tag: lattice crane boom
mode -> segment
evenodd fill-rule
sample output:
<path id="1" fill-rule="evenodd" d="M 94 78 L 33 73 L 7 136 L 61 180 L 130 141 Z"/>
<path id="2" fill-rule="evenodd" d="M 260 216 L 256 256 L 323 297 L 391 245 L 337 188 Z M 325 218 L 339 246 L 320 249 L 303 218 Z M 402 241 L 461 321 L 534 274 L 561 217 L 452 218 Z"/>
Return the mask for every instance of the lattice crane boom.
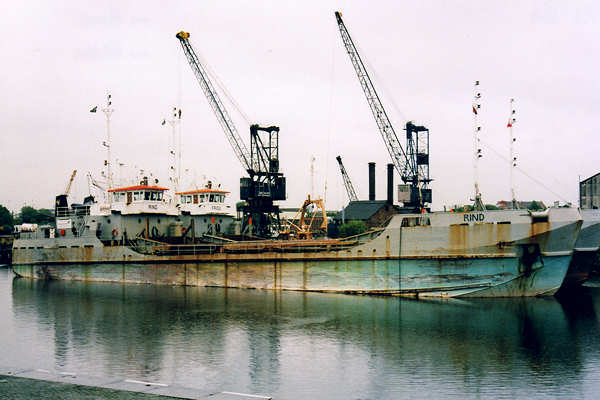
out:
<path id="1" fill-rule="evenodd" d="M 240 177 L 240 200 L 244 201 L 240 209 L 243 213 L 241 234 L 262 237 L 271 237 L 277 235 L 280 225 L 279 208 L 273 201 L 286 200 L 285 179 L 283 173 L 279 171 L 279 126 L 269 126 L 265 127 L 254 124 L 250 125 L 250 152 L 238 133 L 236 128 L 206 72 L 189 41 L 189 33 L 182 31 L 176 34 L 188 61 L 212 109 L 224 131 L 237 157 L 250 177 Z"/>
<path id="2" fill-rule="evenodd" d="M 427 203 L 431 203 L 431 190 L 427 187 L 431 180 L 429 176 L 429 131 L 426 127 L 415 125 L 410 121 L 405 124 L 406 136 L 406 147 L 403 148 L 396 134 L 356 47 L 353 42 L 342 19 L 341 12 L 335 12 L 336 19 L 343 43 L 348 54 L 368 103 L 394 166 L 405 185 L 402 188 L 403 195 L 398 199 L 403 202 L 405 207 L 411 207 L 422 210 Z"/>
<path id="3" fill-rule="evenodd" d="M 189 41 L 190 34 L 181 30 L 176 36 L 179 40 L 188 61 L 201 87 L 227 138 L 237 157 L 244 168 L 251 174 L 252 169 L 250 154 L 245 144 L 241 138 L 232 120 L 208 77 L 208 75 L 201 63 Z"/>
<path id="4" fill-rule="evenodd" d="M 358 201 L 358 197 L 350 179 L 342 162 L 341 156 L 337 155 L 336 159 L 339 165 L 343 180 L 347 193 L 350 202 L 351 201 Z"/>
<path id="5" fill-rule="evenodd" d="M 342 40 L 358 78 L 381 134 L 384 142 L 396 169 L 405 183 L 410 180 L 412 173 L 415 169 L 399 141 L 392 125 L 388 117 L 358 52 L 343 22 L 340 11 L 335 13 Z"/>

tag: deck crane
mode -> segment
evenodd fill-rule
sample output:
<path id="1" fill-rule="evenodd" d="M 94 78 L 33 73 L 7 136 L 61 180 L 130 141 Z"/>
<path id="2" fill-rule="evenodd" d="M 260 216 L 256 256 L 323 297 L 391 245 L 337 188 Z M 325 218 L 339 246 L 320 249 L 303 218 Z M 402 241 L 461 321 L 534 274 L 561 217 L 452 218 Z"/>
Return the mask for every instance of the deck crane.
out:
<path id="1" fill-rule="evenodd" d="M 336 159 L 339 165 L 342 176 L 344 183 L 345 188 L 350 202 L 357 201 L 358 201 L 358 199 L 357 195 L 344 166 L 342 162 L 341 156 L 337 155 Z"/>
<path id="2" fill-rule="evenodd" d="M 287 220 L 285 224 L 283 224 L 279 237 L 282 239 L 313 239 L 314 234 L 316 233 L 320 235 L 327 234 L 327 216 L 324 203 L 322 199 L 311 199 L 310 194 L 304 202 L 295 217 L 291 220 Z M 313 227 L 313 223 L 317 220 L 317 210 L 308 216 L 309 210 L 311 206 L 314 206 L 321 211 L 321 224 L 317 227 Z"/>
<path id="3" fill-rule="evenodd" d="M 239 134 L 233 122 L 211 82 L 205 69 L 200 62 L 189 40 L 190 34 L 181 30 L 175 35 L 179 40 L 188 61 L 212 109 L 237 157 L 249 176 L 240 178 L 240 198 L 245 201 L 243 209 L 242 233 L 263 237 L 269 237 L 277 234 L 280 230 L 279 207 L 272 202 L 285 199 L 285 177 L 279 171 L 279 127 L 275 126 L 264 127 L 254 124 L 250 126 L 250 136 L 251 144 L 250 152 Z"/>
<path id="4" fill-rule="evenodd" d="M 423 209 L 431 200 L 431 190 L 427 185 L 432 181 L 429 177 L 429 131 L 426 127 L 415 125 L 410 121 L 405 124 L 406 138 L 406 152 L 401 145 L 360 56 L 344 24 L 341 13 L 336 11 L 335 14 L 342 40 L 358 78 L 393 163 L 405 185 L 400 185 L 399 200 L 403 202 L 406 208 Z"/>
<path id="5" fill-rule="evenodd" d="M 66 196 L 68 196 L 70 192 L 72 185 L 72 184 L 77 173 L 77 170 L 73 170 L 72 174 L 67 185 L 63 194 Z"/>

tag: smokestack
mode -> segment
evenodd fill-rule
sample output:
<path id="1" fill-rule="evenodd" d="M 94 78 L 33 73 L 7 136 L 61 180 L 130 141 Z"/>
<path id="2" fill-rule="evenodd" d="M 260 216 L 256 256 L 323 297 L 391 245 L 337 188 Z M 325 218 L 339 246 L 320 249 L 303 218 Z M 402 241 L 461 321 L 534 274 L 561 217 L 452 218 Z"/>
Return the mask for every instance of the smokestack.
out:
<path id="1" fill-rule="evenodd" d="M 394 164 L 387 164 L 387 201 L 390 205 L 394 203 L 393 188 L 393 180 Z"/>
<path id="2" fill-rule="evenodd" d="M 369 167 L 369 201 L 374 201 L 375 199 L 375 162 L 370 162 L 368 163 Z"/>

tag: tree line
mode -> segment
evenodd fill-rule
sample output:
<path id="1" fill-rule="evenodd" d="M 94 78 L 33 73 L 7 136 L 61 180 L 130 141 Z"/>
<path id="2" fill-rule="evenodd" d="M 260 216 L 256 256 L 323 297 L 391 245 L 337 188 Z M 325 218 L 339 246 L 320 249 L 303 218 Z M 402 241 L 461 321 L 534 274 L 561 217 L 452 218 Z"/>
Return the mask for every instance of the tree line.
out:
<path id="1" fill-rule="evenodd" d="M 18 214 L 14 215 L 4 206 L 0 205 L 0 233 L 10 233 L 15 225 L 19 225 L 25 223 L 46 224 L 54 221 L 54 210 L 48 209 L 38 209 L 28 206 L 23 206 Z"/>

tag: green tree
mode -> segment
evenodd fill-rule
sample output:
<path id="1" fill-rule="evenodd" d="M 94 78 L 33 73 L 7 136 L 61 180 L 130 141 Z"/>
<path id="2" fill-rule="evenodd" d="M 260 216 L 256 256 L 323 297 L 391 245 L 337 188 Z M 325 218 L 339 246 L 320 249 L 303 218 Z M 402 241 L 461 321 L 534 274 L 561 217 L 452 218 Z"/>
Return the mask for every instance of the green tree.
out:
<path id="1" fill-rule="evenodd" d="M 495 205 L 489 204 L 485 204 L 485 209 L 488 210 L 500 210 L 498 209 L 500 208 Z"/>
<path id="2" fill-rule="evenodd" d="M 454 212 L 469 212 L 474 210 L 474 207 L 471 205 L 467 205 L 465 206 L 456 207 L 452 210 L 454 210 Z"/>
<path id="3" fill-rule="evenodd" d="M 32 207 L 28 206 L 21 207 L 20 218 L 21 223 L 37 223 L 37 215 L 38 213 L 36 209 Z"/>
<path id="4" fill-rule="evenodd" d="M 530 204 L 528 208 L 528 209 L 533 211 L 537 211 L 542 209 L 542 207 L 537 201 L 533 200 Z"/>
<path id="5" fill-rule="evenodd" d="M 347 237 L 357 235 L 366 231 L 367 229 L 365 222 L 361 221 L 357 221 L 353 220 L 345 223 L 340 227 L 339 232 L 339 237 Z"/>
<path id="6" fill-rule="evenodd" d="M 11 212 L 5 207 L 1 205 L 0 206 L 0 232 L 12 231 L 14 223 L 14 219 Z"/>
<path id="7" fill-rule="evenodd" d="M 236 212 L 240 213 L 242 212 L 245 205 L 247 204 L 246 201 L 240 201 L 236 203 Z"/>
<path id="8" fill-rule="evenodd" d="M 23 223 L 33 223 L 40 224 L 49 223 L 54 220 L 54 211 L 49 209 L 42 209 L 36 210 L 35 208 L 28 206 L 24 206 L 21 210 L 19 220 L 16 222 Z"/>
<path id="9" fill-rule="evenodd" d="M 54 221 L 54 210 L 48 209 L 38 209 L 37 222 L 35 223 L 50 223 Z"/>

